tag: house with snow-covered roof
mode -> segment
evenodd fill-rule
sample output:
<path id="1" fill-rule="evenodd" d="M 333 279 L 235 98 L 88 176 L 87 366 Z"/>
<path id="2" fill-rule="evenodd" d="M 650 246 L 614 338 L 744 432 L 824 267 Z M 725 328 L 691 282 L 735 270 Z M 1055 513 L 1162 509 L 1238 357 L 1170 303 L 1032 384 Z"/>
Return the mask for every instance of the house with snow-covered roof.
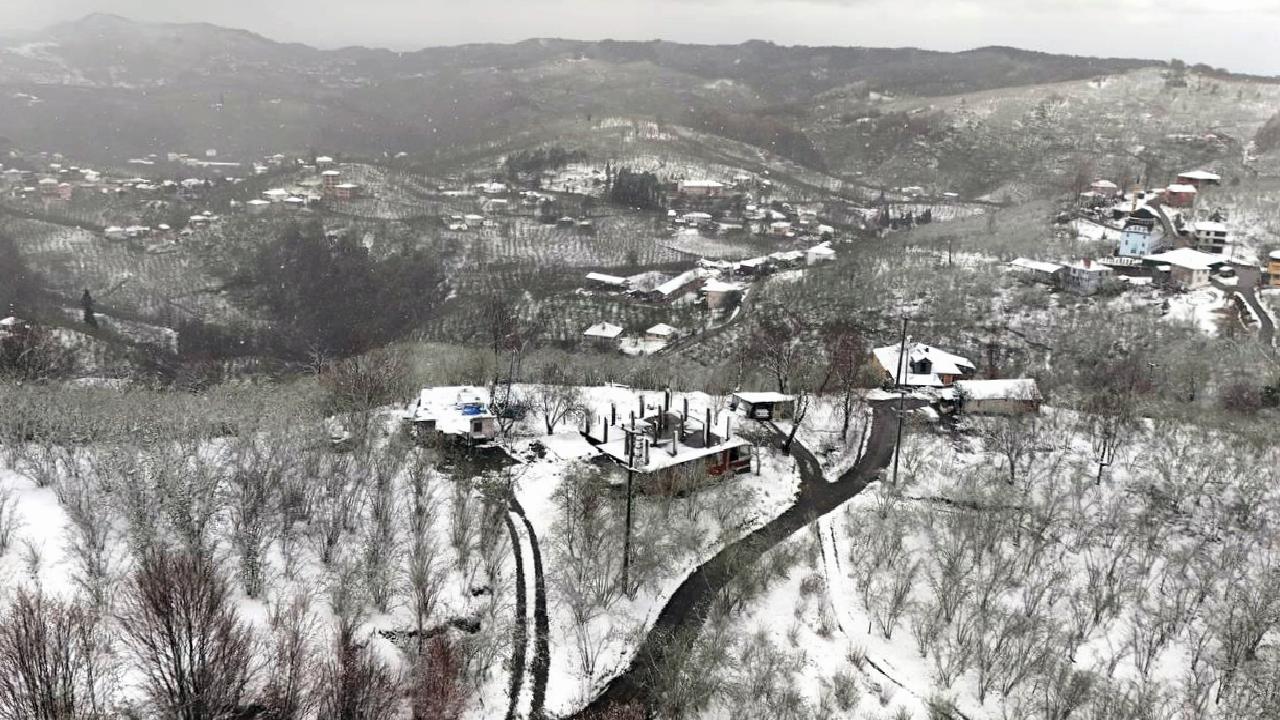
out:
<path id="1" fill-rule="evenodd" d="M 1139 257 L 1156 252 L 1164 248 L 1168 243 L 1156 212 L 1146 204 L 1134 209 L 1125 219 L 1118 248 L 1118 255 L 1129 257 Z"/>
<path id="2" fill-rule="evenodd" d="M 1039 282 L 1054 286 L 1059 285 L 1066 270 L 1065 266 L 1054 263 L 1023 258 L 1017 258 L 1009 263 L 1010 268 L 1025 279 L 1034 282 Z"/>
<path id="3" fill-rule="evenodd" d="M 771 420 L 789 415 L 794 409 L 795 396 L 771 391 L 759 392 L 735 392 L 732 396 L 733 402 L 730 407 L 740 406 L 745 417 L 756 420 Z"/>
<path id="4" fill-rule="evenodd" d="M 1187 208 L 1191 207 L 1195 204 L 1198 194 L 1197 185 L 1178 183 L 1168 185 L 1163 194 L 1163 203 L 1171 207 Z"/>
<path id="5" fill-rule="evenodd" d="M 603 273 L 591 272 L 586 275 L 588 286 L 594 289 L 602 290 L 625 291 L 629 286 L 629 282 L 627 278 Z"/>
<path id="6" fill-rule="evenodd" d="M 1178 175 L 1176 180 L 1178 184 L 1189 185 L 1198 188 L 1209 186 L 1221 185 L 1221 176 L 1212 172 L 1201 170 L 1195 170 L 1193 171 L 1183 172 Z"/>
<path id="7" fill-rule="evenodd" d="M 911 388 L 918 387 L 951 387 L 955 381 L 972 377 L 977 367 L 968 359 L 919 342 L 907 342 L 905 354 L 899 344 L 873 349 L 873 359 L 886 384 Z"/>
<path id="8" fill-rule="evenodd" d="M 1144 265 L 1156 268 L 1157 272 L 1164 272 L 1167 267 L 1167 283 L 1181 289 L 1195 289 L 1209 285 L 1211 273 L 1226 262 L 1223 256 L 1202 252 L 1186 247 L 1143 257 Z"/>
<path id="9" fill-rule="evenodd" d="M 624 331 L 623 327 L 606 322 L 601 322 L 588 327 L 583 333 L 583 337 L 589 342 L 593 343 L 601 349 L 607 349 L 621 336 Z"/>
<path id="10" fill-rule="evenodd" d="M 678 192 L 682 194 L 690 196 L 709 197 L 718 197 L 724 193 L 726 186 L 718 181 L 706 179 L 692 179 L 678 181 Z"/>
<path id="11" fill-rule="evenodd" d="M 963 413 L 982 415 L 1013 415 L 1038 413 L 1043 402 L 1043 398 L 1034 379 L 1002 379 L 998 380 L 960 380 L 955 382 L 954 387 L 958 409 Z"/>
<path id="12" fill-rule="evenodd" d="M 497 435 L 496 416 L 491 412 L 488 391 L 482 388 L 470 387 L 438 387 L 422 389 L 416 399 L 405 411 L 403 417 L 415 438 L 421 442 L 445 441 L 473 446 L 490 443 Z"/>
<path id="13" fill-rule="evenodd" d="M 1225 223 L 1214 221 L 1200 221 L 1192 224 L 1191 228 L 1194 240 L 1193 248 L 1201 252 L 1215 254 L 1221 254 L 1225 252 L 1229 239 L 1229 231 Z"/>
<path id="14" fill-rule="evenodd" d="M 1067 265 L 1062 280 L 1062 287 L 1070 292 L 1086 296 L 1092 295 L 1099 291 L 1105 282 L 1113 277 L 1115 273 L 1114 269 L 1107 265 L 1095 262 L 1090 258 L 1086 258 Z"/>
<path id="15" fill-rule="evenodd" d="M 675 339 L 679 336 L 680 332 L 677 328 L 665 323 L 660 323 L 647 329 L 645 332 L 646 339 L 652 341 L 662 341 L 669 342 Z"/>
<path id="16" fill-rule="evenodd" d="M 702 286 L 701 293 L 708 308 L 715 309 L 727 307 L 740 299 L 745 289 L 743 285 L 738 283 L 728 282 L 712 279 Z"/>
<path id="17" fill-rule="evenodd" d="M 835 260 L 836 252 L 827 241 L 814 246 L 805 251 L 806 264 L 812 266 L 820 263 Z"/>

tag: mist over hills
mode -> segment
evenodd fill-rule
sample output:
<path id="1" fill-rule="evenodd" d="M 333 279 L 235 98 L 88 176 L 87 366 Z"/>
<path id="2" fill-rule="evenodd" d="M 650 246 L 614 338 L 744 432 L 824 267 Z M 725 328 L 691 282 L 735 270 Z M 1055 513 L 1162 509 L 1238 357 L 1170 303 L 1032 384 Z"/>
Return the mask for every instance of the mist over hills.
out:
<path id="1" fill-rule="evenodd" d="M 328 50 L 275 42 L 254 33 L 206 24 L 159 24 L 135 22 L 115 15 L 97 14 L 5 42 L 0 52 L 0 83 L 33 92 L 43 102 L 0 112 L 12 141 L 51 146 L 56 138 L 79 137 L 82 152 L 136 153 L 166 145 L 213 143 L 232 151 L 265 149 L 284 143 L 343 142 L 352 153 L 390 147 L 419 152 L 444 143 L 480 142 L 517 124 L 579 113 L 655 114 L 732 99 L 738 112 L 792 104 L 805 111 L 815 95 L 845 87 L 861 87 L 897 94 L 931 96 L 1082 78 L 1164 64 L 1158 61 L 1069 57 L 992 46 L 954 54 L 915 49 L 784 47 L 756 40 L 733 46 L 539 39 L 508 45 L 492 44 L 429 48 L 409 53 L 359 47 Z M 594 96 L 590 79 L 578 91 L 562 85 L 563 76 L 591 75 L 620 92 Z M 220 102 L 226 122 L 194 117 Z M 737 86 L 731 99 L 705 83 L 728 80 Z"/>

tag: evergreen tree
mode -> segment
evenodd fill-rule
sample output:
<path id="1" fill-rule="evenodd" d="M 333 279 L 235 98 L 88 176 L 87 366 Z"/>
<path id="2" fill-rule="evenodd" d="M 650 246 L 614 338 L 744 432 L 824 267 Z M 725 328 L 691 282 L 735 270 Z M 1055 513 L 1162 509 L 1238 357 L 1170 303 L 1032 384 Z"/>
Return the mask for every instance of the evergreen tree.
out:
<path id="1" fill-rule="evenodd" d="M 85 289 L 82 295 L 81 304 L 83 311 L 83 319 L 86 325 L 95 328 L 99 327 L 95 313 L 95 302 L 89 290 Z"/>

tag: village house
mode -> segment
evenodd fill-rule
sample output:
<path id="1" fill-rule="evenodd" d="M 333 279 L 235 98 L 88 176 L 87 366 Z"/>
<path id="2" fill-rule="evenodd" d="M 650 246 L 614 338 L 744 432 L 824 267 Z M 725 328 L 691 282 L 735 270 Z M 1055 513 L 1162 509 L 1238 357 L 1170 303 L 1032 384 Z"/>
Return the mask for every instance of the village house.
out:
<path id="1" fill-rule="evenodd" d="M 767 274 L 772 271 L 773 267 L 768 257 L 761 257 L 744 260 L 733 264 L 733 273 L 738 276 L 753 277 Z"/>
<path id="2" fill-rule="evenodd" d="M 1034 379 L 1006 379 L 1004 380 L 958 380 L 954 386 L 958 408 L 961 413 L 975 415 L 1014 415 L 1038 413 L 1044 400 Z"/>
<path id="3" fill-rule="evenodd" d="M 711 309 L 719 309 L 728 307 L 739 301 L 744 291 L 744 287 L 740 284 L 712 279 L 701 288 L 701 293 L 707 307 Z"/>
<path id="4" fill-rule="evenodd" d="M 612 346 L 624 331 L 623 327 L 606 322 L 601 322 L 591 326 L 584 331 L 583 335 L 586 339 L 594 344 L 601 349 L 606 349 Z"/>
<path id="5" fill-rule="evenodd" d="M 333 188 L 333 199 L 341 201 L 348 201 L 354 198 L 358 192 L 359 186 L 351 183 L 341 183 Z"/>
<path id="6" fill-rule="evenodd" d="M 249 213 L 255 215 L 261 214 L 270 208 L 272 204 L 270 201 L 260 198 L 255 198 L 246 202 L 246 206 Z"/>
<path id="7" fill-rule="evenodd" d="M 273 188 L 262 192 L 262 199 L 272 203 L 276 203 L 281 202 L 291 195 L 288 191 L 282 188 Z"/>
<path id="8" fill-rule="evenodd" d="M 446 388 L 423 388 L 416 400 L 405 412 L 404 418 L 413 436 L 420 442 L 446 441 L 473 446 L 488 443 L 497 436 L 496 416 L 490 411 L 490 405 L 487 391 L 479 388 L 462 387 Z"/>
<path id="9" fill-rule="evenodd" d="M 966 358 L 943 351 L 925 344 L 916 342 L 907 344 L 907 351 L 904 358 L 899 344 L 873 349 L 873 360 L 886 385 L 906 387 L 950 387 L 955 381 L 971 377 L 976 371 L 976 366 Z"/>
<path id="10" fill-rule="evenodd" d="M 329 193 L 340 184 L 342 175 L 340 171 L 335 169 L 321 171 L 321 176 L 322 188 L 324 192 Z"/>
<path id="11" fill-rule="evenodd" d="M 25 321 L 11 315 L 0 320 L 0 341 L 13 337 L 18 337 L 27 331 L 29 326 Z"/>
<path id="12" fill-rule="evenodd" d="M 588 288 L 596 290 L 622 292 L 627 290 L 629 286 L 628 278 L 601 273 L 591 272 L 586 275 Z"/>
<path id="13" fill-rule="evenodd" d="M 791 223 L 786 221 L 771 222 L 768 228 L 768 234 L 774 237 L 789 237 L 794 235 Z"/>
<path id="14" fill-rule="evenodd" d="M 680 194 L 692 197 L 706 197 L 710 198 L 719 197 L 725 192 L 725 185 L 717 181 L 705 179 L 696 179 L 694 180 L 681 180 L 678 184 L 678 191 Z"/>
<path id="15" fill-rule="evenodd" d="M 1193 186 L 1198 189 L 1209 186 L 1216 186 L 1221 184 L 1221 176 L 1211 172 L 1200 170 L 1179 173 L 1176 180 L 1177 184 Z"/>
<path id="16" fill-rule="evenodd" d="M 1198 193 L 1196 185 L 1178 183 L 1170 185 L 1166 188 L 1163 194 L 1163 203 L 1169 207 L 1188 208 L 1194 206 Z"/>
<path id="17" fill-rule="evenodd" d="M 1025 280 L 1049 285 L 1055 287 L 1059 286 L 1066 271 L 1064 266 L 1049 262 L 1033 260 L 1025 258 L 1018 258 L 1008 263 L 1012 270 Z"/>
<path id="18" fill-rule="evenodd" d="M 1266 268 L 1270 287 L 1280 287 L 1280 250 L 1277 251 L 1273 251 L 1269 254 L 1268 261 Z"/>
<path id="19" fill-rule="evenodd" d="M 745 417 L 755 420 L 771 420 L 790 416 L 794 410 L 795 396 L 774 392 L 735 392 L 732 396 L 731 409 L 741 408 Z"/>
<path id="20" fill-rule="evenodd" d="M 1229 239 L 1229 232 L 1225 223 L 1213 221 L 1202 221 L 1192 224 L 1193 248 L 1199 252 L 1221 254 L 1225 252 Z"/>
<path id="21" fill-rule="evenodd" d="M 1119 243 L 1118 254 L 1122 256 L 1141 257 L 1158 251 L 1166 245 L 1165 238 L 1155 213 L 1148 206 L 1141 206 L 1129 215 L 1125 222 Z"/>
<path id="22" fill-rule="evenodd" d="M 1087 258 L 1080 261 L 1066 266 L 1065 273 L 1062 277 L 1062 287 L 1071 292 L 1085 296 L 1093 295 L 1100 290 L 1106 281 L 1114 276 L 1114 270 L 1110 267 Z"/>
<path id="23" fill-rule="evenodd" d="M 669 302 L 686 294 L 692 286 L 703 278 L 705 272 L 696 268 L 684 272 L 669 279 L 659 284 L 647 295 L 648 299 L 657 302 Z"/>
<path id="24" fill-rule="evenodd" d="M 768 256 L 769 260 L 778 268 L 783 269 L 793 268 L 798 267 L 806 258 L 806 254 L 802 251 L 797 250 L 793 251 L 782 251 L 773 253 Z"/>
<path id="25" fill-rule="evenodd" d="M 1168 267 L 1166 283 L 1175 288 L 1186 290 L 1198 289 L 1209 284 L 1212 271 L 1226 262 L 1221 256 L 1202 252 L 1189 248 L 1179 248 L 1174 250 L 1144 257 L 1143 261 L 1147 266 L 1156 268 L 1158 272 L 1165 272 L 1164 268 Z"/>
<path id="26" fill-rule="evenodd" d="M 806 264 L 810 266 L 825 262 L 834 261 L 837 252 L 831 247 L 829 243 L 824 242 L 808 249 L 805 254 L 806 258 Z"/>
<path id="27" fill-rule="evenodd" d="M 645 339 L 650 342 L 670 342 L 679 337 L 680 332 L 677 328 L 665 323 L 660 323 L 649 328 L 645 332 Z"/>

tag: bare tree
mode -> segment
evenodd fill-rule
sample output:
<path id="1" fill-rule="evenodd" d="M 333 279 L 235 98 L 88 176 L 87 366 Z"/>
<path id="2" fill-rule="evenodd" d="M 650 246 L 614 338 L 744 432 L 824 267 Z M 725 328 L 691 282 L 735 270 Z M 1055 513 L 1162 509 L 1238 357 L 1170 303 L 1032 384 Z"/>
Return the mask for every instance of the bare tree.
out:
<path id="1" fill-rule="evenodd" d="M 870 595 L 873 614 L 884 638 L 890 640 L 901 616 L 906 609 L 913 585 L 920 568 L 920 562 L 908 557 L 889 566 L 889 579 L 878 587 L 873 582 L 873 589 Z"/>
<path id="2" fill-rule="evenodd" d="M 531 404 L 540 414 L 544 422 L 547 434 L 553 434 L 558 425 L 573 414 L 581 411 L 583 404 L 580 388 L 568 383 L 568 379 L 559 365 L 547 365 L 539 375 L 539 384 L 534 387 L 529 394 Z"/>
<path id="3" fill-rule="evenodd" d="M 400 703 L 400 685 L 390 670 L 373 652 L 367 643 L 356 642 L 354 628 L 341 623 L 332 656 L 326 664 L 322 673 L 322 687 L 318 701 L 319 717 L 335 720 L 396 720 Z"/>
<path id="4" fill-rule="evenodd" d="M 369 459 L 365 461 L 372 467 L 372 481 L 368 494 L 367 511 L 364 525 L 362 554 L 366 585 L 372 605 L 380 613 L 386 613 L 395 589 L 395 559 L 398 554 L 398 544 L 396 514 L 395 480 L 403 465 L 403 456 L 395 446 L 370 453 Z"/>
<path id="5" fill-rule="evenodd" d="M 291 445 L 278 436 L 268 436 L 263 438 L 251 437 L 240 440 L 231 450 L 233 466 L 227 485 L 227 502 L 231 523 L 231 541 L 239 560 L 240 579 L 246 595 L 252 598 L 258 598 L 264 590 L 266 556 L 271 540 L 277 534 L 273 526 L 280 519 L 273 511 L 276 503 L 275 496 L 283 484 L 282 478 L 292 466 Z"/>
<path id="6" fill-rule="evenodd" d="M 859 389 L 866 386 L 869 369 L 867 360 L 869 355 L 861 334 L 855 327 L 846 323 L 838 323 L 825 328 L 823 333 L 828 358 L 832 369 L 833 385 L 839 396 L 841 424 L 841 440 L 848 442 L 851 425 L 856 413 L 860 408 Z"/>
<path id="7" fill-rule="evenodd" d="M 0 556 L 6 554 L 11 546 L 14 532 L 21 523 L 17 515 L 17 504 L 12 494 L 8 489 L 0 490 Z"/>
<path id="8" fill-rule="evenodd" d="M 110 497 L 99 486 L 96 477 L 70 475 L 58 484 L 56 491 L 60 502 L 69 519 L 69 553 L 75 561 L 74 580 L 93 605 L 101 611 L 107 610 L 112 590 L 119 578 L 122 552 L 116 543 L 118 537 L 113 521 L 117 518 L 111 511 Z"/>
<path id="9" fill-rule="evenodd" d="M 462 683 L 462 661 L 459 651 L 446 635 L 438 635 L 429 641 L 412 669 L 410 693 L 413 720 L 457 720 L 462 716 L 467 696 Z"/>
<path id="10" fill-rule="evenodd" d="M 430 483 L 434 472 L 424 457 L 419 457 L 408 466 L 408 478 L 411 506 L 408 518 L 408 549 L 404 574 L 414 620 L 417 650 L 422 652 L 426 638 L 426 632 L 437 605 L 445 573 L 441 550 L 436 534 L 437 515 L 435 497 Z"/>
<path id="11" fill-rule="evenodd" d="M 747 342 L 743 347 L 742 357 L 771 376 L 779 393 L 786 393 L 799 365 L 807 360 L 803 343 L 809 329 L 808 321 L 799 314 L 783 312 L 779 314 L 762 317 L 753 326 Z"/>
<path id="12" fill-rule="evenodd" d="M 131 579 L 117 618 L 123 640 L 143 672 L 145 693 L 158 712 L 176 720 L 221 720 L 238 710 L 253 675 L 253 643 L 249 628 L 237 617 L 227 580 L 215 569 L 209 558 L 157 551 L 146 557 Z"/>
<path id="13" fill-rule="evenodd" d="M 1034 455 L 1040 442 L 1040 431 L 1037 417 L 1013 417 L 984 419 L 979 425 L 979 432 L 987 449 L 999 455 L 1004 462 L 1008 477 L 1007 481 L 1009 485 L 1016 485 L 1019 473 Z"/>
<path id="14" fill-rule="evenodd" d="M 111 706 L 115 677 L 109 641 L 96 612 L 90 607 L 46 598 L 40 592 L 32 593 L 20 588 L 13 604 L 0 622 L 0 720 L 92 720 L 106 717 Z"/>
<path id="15" fill-rule="evenodd" d="M 310 610 L 307 595 L 300 593 L 287 602 L 278 602 L 272 608 L 270 623 L 273 641 L 270 646 L 265 669 L 267 679 L 259 695 L 258 704 L 265 708 L 265 720 L 307 720 L 314 709 L 317 691 L 316 676 L 319 670 L 314 643 L 317 622 Z"/>
<path id="16" fill-rule="evenodd" d="M 620 581 L 623 529 L 615 514 L 611 512 L 607 497 L 608 489 L 600 470 L 584 464 L 570 467 L 553 497 L 557 508 L 557 531 L 550 549 L 552 560 L 551 581 L 568 608 L 574 625 L 579 670 L 587 681 L 594 677 L 604 637 L 593 621 L 608 612 L 626 591 Z"/>
<path id="17" fill-rule="evenodd" d="M 364 499 L 365 487 L 364 468 L 349 454 L 336 454 L 324 451 L 312 451 L 304 460 L 311 477 L 309 506 L 311 510 L 310 531 L 313 540 L 316 545 L 321 563 L 327 566 L 334 563 L 343 537 L 354 529 Z"/>

